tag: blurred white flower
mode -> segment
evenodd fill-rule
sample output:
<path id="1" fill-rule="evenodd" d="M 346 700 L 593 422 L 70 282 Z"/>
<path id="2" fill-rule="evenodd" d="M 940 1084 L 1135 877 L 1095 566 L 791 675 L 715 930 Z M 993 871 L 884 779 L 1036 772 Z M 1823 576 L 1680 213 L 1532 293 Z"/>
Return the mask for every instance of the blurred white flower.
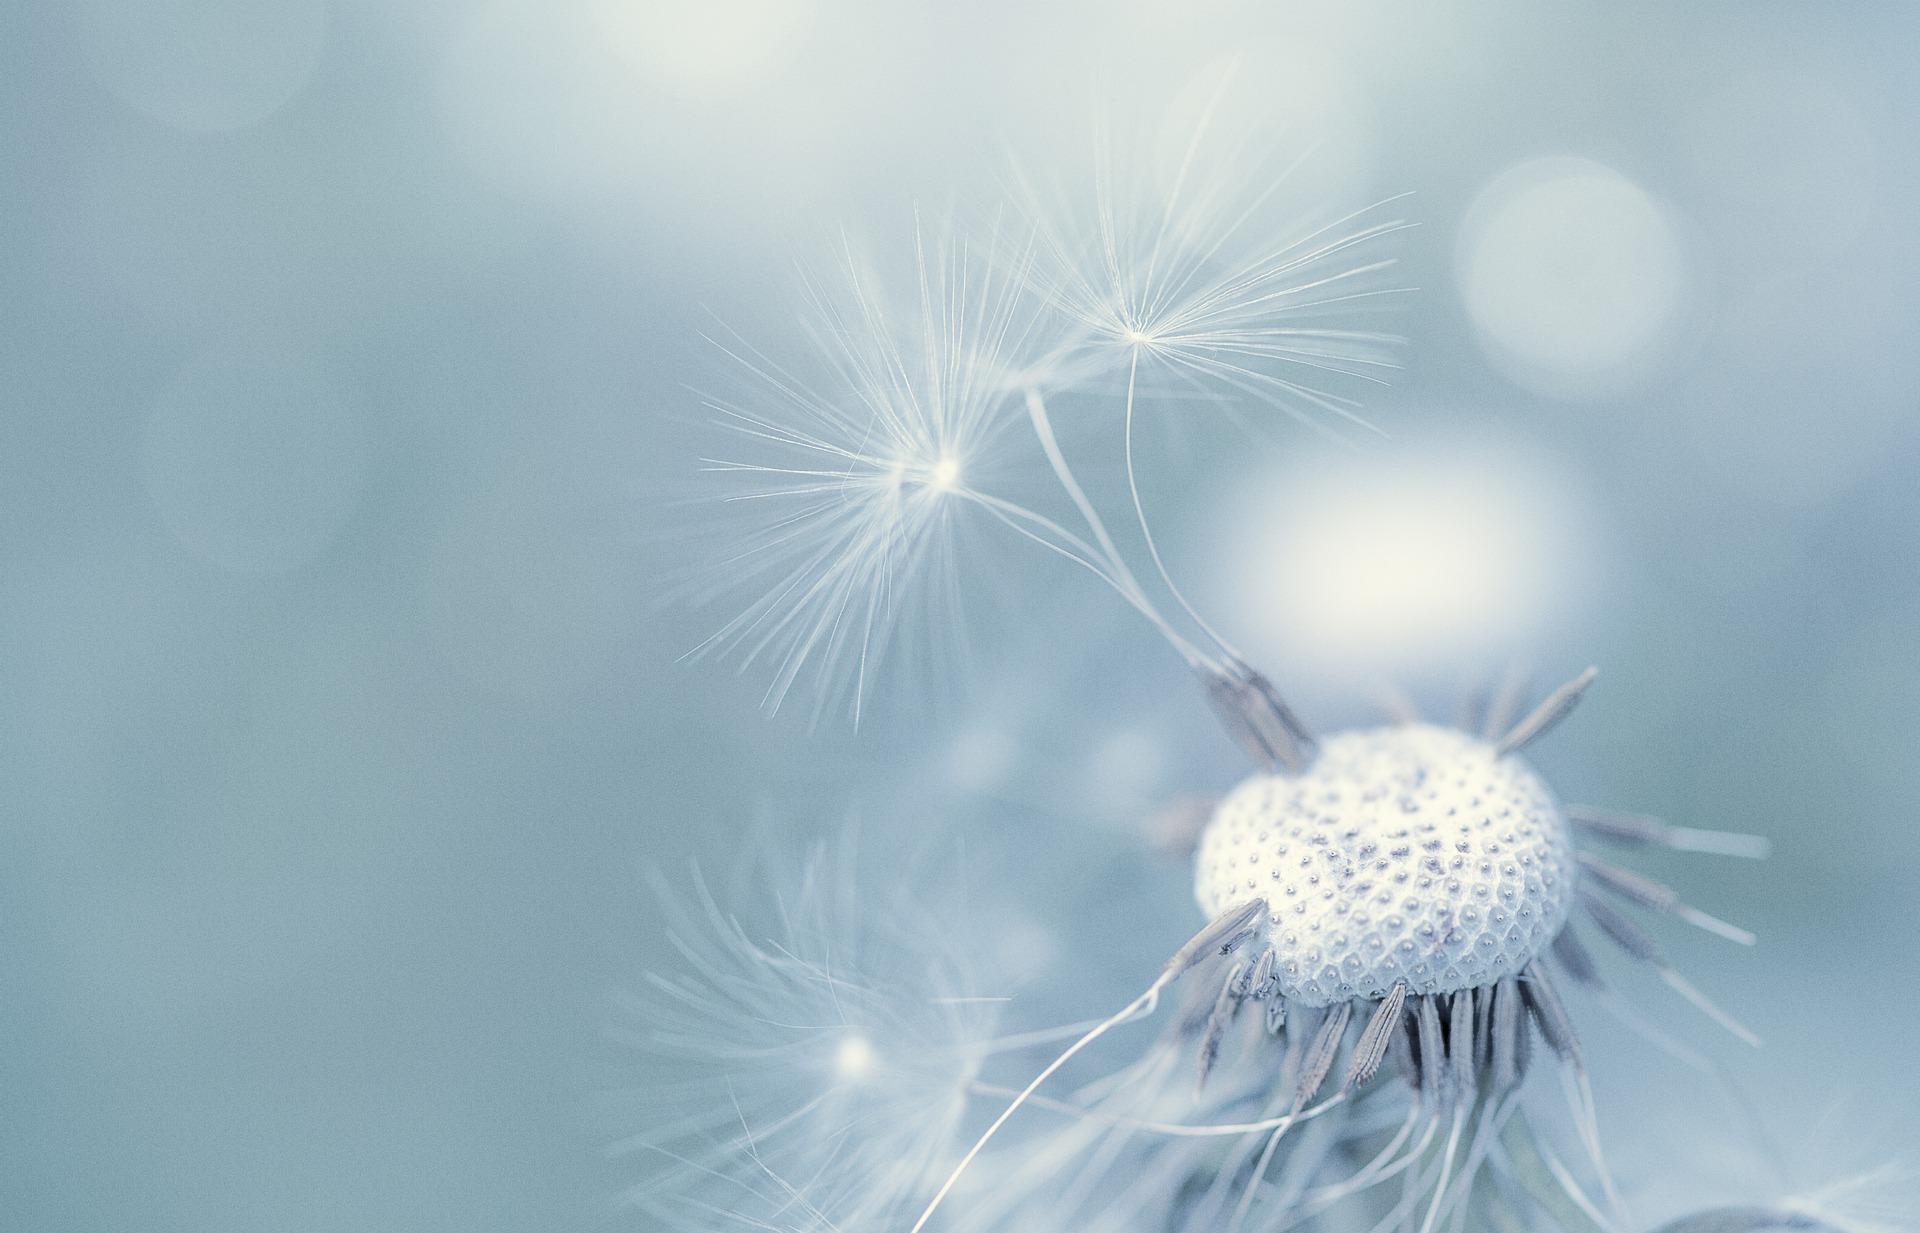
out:
<path id="1" fill-rule="evenodd" d="M 675 971 L 650 973 L 640 994 L 623 999 L 634 1025 L 620 1033 L 661 1069 L 663 1078 L 641 1087 L 643 1126 L 614 1150 L 643 1153 L 649 1176 L 629 1193 L 630 1202 L 676 1229 L 748 1228 L 803 1233 L 895 1229 L 951 1162 L 954 1138 L 979 1066 L 990 1055 L 1002 998 L 982 995 L 955 943 L 965 923 L 941 907 L 940 888 L 889 874 L 882 888 L 857 879 L 849 845 L 812 850 L 797 870 L 762 869 L 739 906 L 771 921 L 765 936 L 721 906 L 697 874 L 676 885 L 657 875 L 654 888 L 671 913 L 668 940 L 682 961 Z"/>

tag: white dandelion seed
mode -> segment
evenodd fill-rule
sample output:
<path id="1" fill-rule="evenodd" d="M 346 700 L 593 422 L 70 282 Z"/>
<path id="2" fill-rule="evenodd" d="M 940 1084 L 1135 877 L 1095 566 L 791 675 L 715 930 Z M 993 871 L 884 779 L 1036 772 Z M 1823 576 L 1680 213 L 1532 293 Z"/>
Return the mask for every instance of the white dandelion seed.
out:
<path id="1" fill-rule="evenodd" d="M 1360 424 L 1358 392 L 1383 385 L 1398 366 L 1403 339 L 1379 324 L 1412 289 L 1396 282 L 1398 257 L 1384 241 L 1414 225 L 1392 213 L 1398 196 L 1328 218 L 1318 204 L 1289 201 L 1288 192 L 1312 151 L 1281 161 L 1268 146 L 1236 145 L 1218 135 L 1215 120 L 1230 73 L 1201 109 L 1171 170 L 1157 175 L 1147 151 L 1117 142 L 1104 124 L 1096 132 L 1090 203 L 1081 184 L 1062 187 L 1016 171 L 1015 190 L 1033 221 L 1038 241 L 1029 281 L 1060 323 L 1059 336 L 1032 373 L 1040 385 L 1082 386 L 1092 377 L 1124 372 L 1135 387 L 1141 367 L 1172 389 L 1203 393 L 1217 384 L 1315 428 L 1329 417 Z"/>
<path id="2" fill-rule="evenodd" d="M 1106 125 L 1097 125 L 1090 204 L 1079 204 L 1087 194 L 1016 175 L 1016 190 L 1033 220 L 1038 241 L 1029 279 L 1060 325 L 1053 347 L 1029 371 L 1036 392 L 1082 388 L 1114 375 L 1122 379 L 1123 462 L 1134 515 L 1155 573 L 1183 611 L 1235 670 L 1242 658 L 1193 607 L 1168 573 L 1141 501 L 1135 458 L 1136 417 L 1143 401 L 1196 396 L 1251 429 L 1236 397 L 1326 433 L 1341 424 L 1365 427 L 1359 393 L 1385 385 L 1397 367 L 1403 340 L 1380 323 L 1413 288 L 1396 281 L 1398 258 L 1386 241 L 1414 224 L 1392 214 L 1401 196 L 1328 217 L 1318 204 L 1289 199 L 1296 178 L 1314 152 L 1277 158 L 1273 133 L 1258 125 L 1233 138 L 1221 118 L 1240 66 L 1230 61 L 1204 89 L 1196 116 L 1180 133 L 1174 159 L 1159 168 L 1139 145 L 1117 142 Z"/>
<path id="3" fill-rule="evenodd" d="M 879 279 L 847 250 L 838 284 L 807 280 L 803 318 L 819 375 L 802 378 L 738 339 L 718 340 L 749 385 L 739 397 L 710 397 L 706 404 L 736 439 L 728 453 L 707 460 L 708 469 L 734 483 L 726 499 L 750 523 L 740 542 L 713 566 L 719 593 L 747 592 L 748 602 L 692 653 L 731 653 L 743 670 L 764 663 L 771 672 L 764 705 L 777 711 L 806 669 L 815 673 L 815 713 L 844 700 L 857 718 L 871 678 L 894 647 L 924 629 L 947 635 L 959 624 L 954 537 L 976 483 L 989 475 L 1016 408 L 998 375 L 1020 332 L 1019 301 L 956 241 L 930 245 L 917 237 L 915 295 L 906 310 L 892 309 Z"/>
<path id="4" fill-rule="evenodd" d="M 1358 422 L 1354 387 L 1383 382 L 1400 340 L 1369 325 L 1407 289 L 1391 283 L 1396 258 L 1381 243 L 1410 224 L 1383 215 L 1388 202 L 1326 221 L 1279 207 L 1293 169 L 1242 149 L 1210 149 L 1225 80 L 1204 107 L 1168 180 L 1154 186 L 1100 137 L 1091 226 L 1053 212 L 1027 184 L 1031 230 L 1008 242 L 997 224 L 977 246 L 950 239 L 915 243 L 916 294 L 903 312 L 892 308 L 879 280 L 848 257 L 840 290 L 809 284 L 806 324 L 821 377 L 805 380 L 740 342 L 721 344 L 752 381 L 749 395 L 707 403 L 745 442 L 710 465 L 742 486 L 730 497 L 761 515 L 717 569 L 751 598 L 694 653 L 718 652 L 771 670 L 765 705 L 776 710 L 806 670 L 816 674 L 816 712 L 844 698 L 857 720 L 871 678 L 914 625 L 952 637 L 960 624 L 956 534 L 965 520 L 993 522 L 1091 572 L 1142 615 L 1215 691 L 1270 690 L 1173 584 L 1139 499 L 1133 430 L 1143 373 L 1164 373 L 1177 388 L 1246 397 L 1318 425 L 1330 414 Z M 1153 603 L 1077 477 L 1054 430 L 1047 400 L 1064 391 L 1095 386 L 1123 372 L 1124 468 L 1141 537 L 1154 572 L 1189 624 L 1185 634 Z M 1054 517 L 994 490 L 995 468 L 1019 447 L 1048 466 L 1070 511 Z"/>
<path id="5" fill-rule="evenodd" d="M 691 1015 L 676 1037 L 685 1046 L 770 1064 L 750 1108 L 732 1088 L 727 1108 L 676 1128 L 714 1151 L 669 1150 L 699 1214 L 776 1230 L 943 1226 L 957 1231 L 1158 1228 L 1190 1233 L 1289 1229 L 1327 1216 L 1378 1232 L 1557 1227 L 1568 1210 L 1609 1233 L 1630 1227 L 1606 1161 L 1581 1042 L 1559 988 L 1575 985 L 1660 1045 L 1685 1055 L 1604 984 L 1581 932 L 1592 929 L 1736 1036 L 1758 1041 L 1675 970 L 1635 911 L 1663 914 L 1744 945 L 1753 935 L 1683 901 L 1673 890 L 1584 850 L 1577 839 L 1740 857 L 1764 856 L 1765 841 L 1561 803 L 1520 753 L 1567 717 L 1593 680 L 1591 669 L 1527 710 L 1522 686 L 1511 682 L 1456 727 L 1418 721 L 1315 738 L 1274 689 L 1191 605 L 1169 576 L 1139 497 L 1133 421 L 1151 390 L 1142 374 L 1308 419 L 1358 418 L 1338 382 L 1376 380 L 1392 364 L 1390 335 L 1323 324 L 1324 314 L 1369 311 L 1396 292 L 1370 247 L 1404 225 L 1356 213 L 1263 243 L 1257 226 L 1282 175 L 1239 197 L 1200 171 L 1207 112 L 1151 209 L 1136 209 L 1106 145 L 1090 232 L 1047 222 L 990 278 L 961 245 L 917 246 L 917 307 L 898 314 L 851 260 L 845 295 L 812 294 L 812 338 L 826 378 L 806 384 L 744 346 L 728 350 L 759 383 L 755 399 L 711 403 L 757 452 L 712 464 L 747 485 L 733 500 L 771 512 L 724 567 L 744 574 L 756 597 L 707 644 L 774 665 L 768 705 L 778 706 L 805 667 L 821 669 L 820 704 L 849 695 L 856 718 L 868 679 L 929 593 L 952 597 L 954 531 L 963 517 L 1012 532 L 1084 567 L 1146 617 L 1200 676 L 1221 719 L 1260 769 L 1212 809 L 1197 837 L 1193 888 L 1208 923 L 1123 1008 L 1087 1028 L 1060 1031 L 1072 1043 L 1019 1088 L 983 1083 L 984 1032 L 959 1051 L 926 1041 L 919 1082 L 877 1086 L 897 1059 L 876 997 L 873 1014 L 756 1015 L 754 1031 L 807 1029 L 803 1051 L 749 1043 L 736 1055 L 717 1030 L 737 1003 L 767 1005 L 755 986 L 777 977 L 772 1005 L 871 986 L 792 946 L 695 953 L 701 983 L 662 986 Z M 1071 466 L 1052 425 L 1049 397 L 1116 378 L 1130 506 L 1159 586 L 1179 604 L 1179 628 L 1152 602 Z M 1069 512 L 1056 517 L 997 495 L 990 464 L 1023 442 L 1045 460 Z M 1163 1002 L 1178 1003 L 1163 1032 L 1123 1066 L 1087 1077 L 1085 1067 Z M 952 1150 L 969 1096 L 1003 1102 L 971 1147 Z M 1061 329 L 1038 345 L 1015 287 L 1034 293 Z M 1001 1133 L 1021 1113 L 1055 1126 L 1010 1148 Z M 1550 1069 L 1565 1100 L 1543 1108 L 1528 1075 Z M 896 1092 L 845 1125 L 851 1093 Z M 1558 1147 L 1548 1120 L 1570 1114 L 1576 1150 Z M 991 1185 L 955 1189 L 976 1168 L 991 1169 Z M 729 956 L 746 970 L 718 983 Z"/>
<path id="6" fill-rule="evenodd" d="M 1029 329 L 1011 280 L 997 277 L 963 245 L 916 243 L 917 297 L 911 310 L 894 312 L 850 253 L 839 293 L 808 283 L 809 335 L 825 379 L 809 384 L 740 341 L 720 345 L 752 381 L 751 397 L 707 399 L 707 406 L 742 442 L 735 452 L 708 459 L 705 467 L 739 486 L 724 499 L 753 516 L 741 542 L 715 564 L 716 594 L 746 590 L 749 600 L 689 655 L 732 654 L 743 670 L 765 661 L 772 669 L 764 705 L 776 711 L 806 670 L 814 673 L 816 713 L 844 699 L 857 723 L 870 682 L 891 650 L 917 632 L 937 651 L 962 625 L 957 535 L 965 520 L 984 522 L 1063 557 L 1094 575 L 1155 626 L 1182 658 L 1208 680 L 1243 673 L 1179 634 L 1142 588 L 1060 449 L 1043 394 L 1011 364 Z M 1007 467 L 1017 439 L 1048 467 L 1083 530 L 990 490 L 996 474 Z"/>
<path id="7" fill-rule="evenodd" d="M 1668 888 L 1580 849 L 1579 838 L 1745 857 L 1765 855 L 1763 839 L 1672 827 L 1648 818 L 1561 804 L 1519 754 L 1569 715 L 1595 677 L 1590 669 L 1523 714 L 1521 691 L 1507 687 L 1462 729 L 1413 721 L 1304 743 L 1298 770 L 1258 772 L 1221 800 L 1197 843 L 1195 897 L 1210 920 L 1138 997 L 1078 1039 L 1009 1101 L 912 1226 L 924 1229 L 965 1169 L 1023 1106 L 1087 1122 L 1089 1160 L 1071 1189 L 1090 1198 L 1152 1169 L 1161 1195 L 1180 1195 L 1173 1228 L 1224 1232 L 1285 1227 L 1335 1206 L 1374 1205 L 1381 1230 L 1457 1228 L 1476 1192 L 1529 1228 L 1546 1201 L 1526 1188 L 1544 1179 L 1604 1230 L 1626 1227 L 1602 1148 L 1581 1044 L 1559 990 L 1563 982 L 1611 998 L 1572 921 L 1577 911 L 1631 958 L 1648 965 L 1682 997 L 1750 1043 L 1758 1042 L 1668 964 L 1653 936 L 1622 907 L 1669 915 L 1740 944 L 1753 935 L 1687 904 Z M 1097 1041 L 1148 1015 L 1190 973 L 1192 989 L 1167 1031 L 1132 1064 L 1063 1101 L 1040 1096 L 1040 1087 Z M 1539 1033 L 1599 1186 L 1597 1198 L 1532 1124 L 1523 1093 Z M 1138 1111 L 1165 1108 L 1168 1076 L 1187 1067 L 1229 1089 L 1189 1121 Z M 1298 726 L 1269 716 L 1248 719 L 1255 730 Z M 1402 1085 L 1375 1083 L 1381 1071 L 1397 1072 Z M 1221 1141 L 1208 1153 L 1190 1140 Z"/>
<path id="8" fill-rule="evenodd" d="M 953 1139 L 981 1062 L 1002 1045 L 991 1038 L 1004 998 L 982 995 L 952 939 L 959 925 L 939 908 L 935 888 L 896 885 L 888 896 L 858 882 L 847 851 L 814 850 L 797 874 L 756 888 L 751 897 L 774 918 L 764 938 L 723 909 L 697 875 L 679 892 L 656 876 L 656 888 L 673 913 L 667 938 L 681 961 L 677 971 L 649 973 L 643 992 L 622 999 L 634 1023 L 619 1034 L 674 1077 L 643 1088 L 643 1127 L 613 1150 L 640 1154 L 650 1176 L 627 1196 L 633 1204 L 674 1228 L 709 1230 L 734 1226 L 789 1233 L 885 1229 L 910 1216 L 952 1158 Z M 895 910 L 875 910 L 882 898 Z"/>

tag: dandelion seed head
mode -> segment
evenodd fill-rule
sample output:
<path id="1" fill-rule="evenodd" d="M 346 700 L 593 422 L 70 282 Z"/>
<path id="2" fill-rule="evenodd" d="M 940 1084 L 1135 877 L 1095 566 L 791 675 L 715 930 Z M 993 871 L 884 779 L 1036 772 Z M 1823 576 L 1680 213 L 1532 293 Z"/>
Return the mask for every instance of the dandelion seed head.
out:
<path id="1" fill-rule="evenodd" d="M 1624 1228 L 1624 1206 L 1605 1154 L 1581 1036 L 1560 990 L 1562 978 L 1604 999 L 1609 992 L 1567 918 L 1577 898 L 1606 938 L 1735 1035 L 1755 1039 L 1667 963 L 1654 936 L 1600 899 L 1606 894 L 1748 945 L 1753 935 L 1687 904 L 1672 889 L 1574 847 L 1574 831 L 1615 844 L 1759 857 L 1758 837 L 1700 831 L 1580 805 L 1561 806 L 1519 754 L 1570 716 L 1598 675 L 1589 667 L 1528 706 L 1526 683 L 1515 676 L 1470 707 L 1474 732 L 1413 721 L 1316 738 L 1259 672 L 1242 663 L 1209 686 L 1218 712 L 1263 770 L 1229 793 L 1206 824 L 1196 850 L 1195 893 L 1208 919 L 1135 998 L 1082 1032 L 1019 1090 L 952 1170 L 908 1233 L 923 1233 L 961 1178 L 1011 1118 L 1030 1105 L 1083 1123 L 1026 1160 L 1089 1157 L 1063 1189 L 1070 1227 L 1099 1228 L 1102 1214 L 1140 1216 L 1135 1226 L 1232 1233 L 1289 1228 L 1343 1208 L 1327 1227 L 1419 1230 L 1469 1227 L 1507 1199 L 1482 1177 L 1515 1174 L 1515 1146 L 1539 1160 L 1565 1199 L 1601 1229 Z M 1166 1031 L 1130 1064 L 1061 1101 L 1038 1090 L 1105 1037 L 1173 1002 Z M 1530 1071 L 1555 1069 L 1598 1188 L 1597 1198 L 1519 1111 Z M 993 1195 L 969 1229 L 1052 1226 L 1004 1220 L 1008 1204 Z M 1184 1115 L 1166 1101 L 1180 1088 L 1193 1101 L 1204 1111 Z M 1365 1192 L 1400 1173 L 1399 1197 Z M 1525 1228 L 1524 1204 L 1504 1211 Z"/>
<path id="2" fill-rule="evenodd" d="M 1257 896 L 1269 903 L 1269 939 L 1283 996 L 1321 1007 L 1355 997 L 1378 998 L 1402 981 L 1413 994 L 1442 993 L 1489 984 L 1523 970 L 1550 944 L 1568 918 L 1577 874 L 1567 828 L 1549 789 L 1524 762 L 1471 735 L 1447 728 L 1414 724 L 1339 733 L 1326 739 L 1315 765 L 1302 776 L 1254 775 L 1223 798 L 1202 836 L 1195 867 L 1196 898 L 1210 917 Z"/>

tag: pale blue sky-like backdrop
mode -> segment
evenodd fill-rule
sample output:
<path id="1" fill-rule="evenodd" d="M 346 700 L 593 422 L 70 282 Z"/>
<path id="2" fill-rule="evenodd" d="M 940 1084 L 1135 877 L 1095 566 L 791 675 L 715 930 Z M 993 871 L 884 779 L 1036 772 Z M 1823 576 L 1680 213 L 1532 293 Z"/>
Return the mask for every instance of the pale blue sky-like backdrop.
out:
<path id="1" fill-rule="evenodd" d="M 1914 1142 L 1914 872 L 1920 856 L 1920 229 L 1920 11 L 1907 4 L 885 2 L 881 0 L 29 0 L 0 7 L 0 1229 L 54 1233 L 477 1233 L 642 1227 L 613 1202 L 640 1164 L 604 1151 L 621 1133 L 609 996 L 662 956 L 644 866 L 732 868 L 746 851 L 860 823 L 896 846 L 965 842 L 971 876 L 993 885 L 1035 1015 L 1068 1020 L 1155 967 L 1194 922 L 1183 874 L 1142 843 L 1140 821 L 1176 795 L 1216 791 L 1241 771 L 1175 659 L 1113 599 L 1045 555 L 996 543 L 970 584 L 970 669 L 925 705 L 894 700 L 861 723 L 758 710 L 765 679 L 679 658 L 727 615 L 676 601 L 673 580 L 703 552 L 698 387 L 725 363 L 702 338 L 718 320 L 792 359 L 794 270 L 847 234 L 894 242 L 923 215 L 993 206 L 1013 160 L 1064 167 L 1085 150 L 1089 98 L 1172 102 L 1235 53 L 1240 123 L 1319 146 L 1313 189 L 1356 206 L 1406 191 L 1407 367 L 1368 404 L 1381 434 L 1339 446 L 1291 426 L 1147 421 L 1142 486 L 1193 594 L 1324 725 L 1362 721 L 1382 676 L 1437 711 L 1517 656 L 1550 684 L 1595 661 L 1601 684 L 1538 760 L 1567 795 L 1774 838 L 1766 865 L 1644 861 L 1763 938 L 1754 952 L 1673 936 L 1697 982 L 1769 1039 L 1756 1055 L 1658 1007 L 1731 1063 L 1815 1182 Z M 1628 1039 L 1595 1067 L 1623 1173 L 1659 1174 L 1645 1209 L 1739 1194 L 1746 1149 L 1721 1116 L 1667 1098 L 1687 1078 Z"/>

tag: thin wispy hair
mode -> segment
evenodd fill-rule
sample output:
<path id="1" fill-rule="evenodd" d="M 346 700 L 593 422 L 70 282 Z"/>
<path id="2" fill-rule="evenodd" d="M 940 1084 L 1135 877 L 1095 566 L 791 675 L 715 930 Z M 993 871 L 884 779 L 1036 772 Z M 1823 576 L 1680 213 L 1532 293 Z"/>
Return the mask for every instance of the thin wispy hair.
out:
<path id="1" fill-rule="evenodd" d="M 1016 413 L 1004 379 L 1009 355 L 1024 344 L 1023 319 L 1017 289 L 946 228 L 915 228 L 913 287 L 903 302 L 847 240 L 831 275 L 802 274 L 800 322 L 807 338 L 811 375 L 804 377 L 728 331 L 712 337 L 745 385 L 735 396 L 710 395 L 703 401 L 735 444 L 703 461 L 706 469 L 732 485 L 722 499 L 740 523 L 733 549 L 711 564 L 715 594 L 745 594 L 743 606 L 690 654 L 728 653 L 743 671 L 764 665 L 771 676 L 763 700 L 768 711 L 777 711 L 808 670 L 812 673 L 814 715 L 842 704 L 857 722 L 872 678 L 901 649 L 949 646 L 961 623 L 956 537 L 970 510 L 960 499 L 992 466 Z"/>
<path id="2" fill-rule="evenodd" d="M 1404 294 L 1387 240 L 1409 225 L 1379 205 L 1326 218 L 1288 199 L 1298 165 L 1221 141 L 1215 123 L 1230 73 L 1207 100 L 1169 177 L 1152 178 L 1144 155 L 1099 127 L 1090 193 L 1050 193 L 1036 177 L 1014 175 L 1014 225 L 1001 210 L 968 241 L 956 226 L 915 224 L 910 295 L 900 296 L 844 240 L 834 276 L 803 278 L 801 324 L 810 349 L 804 377 L 729 332 L 713 340 L 746 388 L 705 402 L 735 443 L 705 465 L 734 486 L 723 498 L 744 525 L 709 570 L 739 606 L 691 655 L 720 654 L 769 676 L 764 706 L 772 712 L 810 675 L 814 717 L 841 705 L 858 723 L 872 682 L 889 660 L 958 654 L 964 644 L 960 540 L 971 525 L 1011 532 L 1089 571 L 1150 622 L 1212 689 L 1249 687 L 1244 660 L 1173 583 L 1141 502 L 1135 463 L 1135 412 L 1147 399 L 1201 399 L 1246 422 L 1238 403 L 1277 409 L 1317 427 L 1358 419 L 1357 387 L 1380 385 L 1397 364 L 1398 337 L 1374 327 Z M 1151 575 L 1179 613 L 1170 618 L 1136 574 L 1079 480 L 1054 428 L 1050 398 L 1071 391 L 1097 395 L 1108 386 L 1124 419 L 1122 466 Z M 1055 515 L 1010 499 L 994 483 L 994 466 L 1018 452 L 1050 469 L 1067 513 Z M 947 663 L 909 662 L 925 685 L 940 684 Z"/>
<path id="3" fill-rule="evenodd" d="M 839 843 L 812 847 L 796 865 L 767 862 L 739 897 L 764 919 L 757 927 L 727 908 L 696 869 L 674 878 L 655 870 L 650 883 L 669 917 L 665 937 L 679 962 L 670 970 L 648 972 L 641 988 L 618 999 L 625 1014 L 615 1036 L 640 1051 L 658 1077 L 642 1086 L 641 1125 L 611 1151 L 637 1157 L 645 1177 L 626 1194 L 629 1203 L 675 1230 L 744 1228 L 796 1233 L 884 1229 L 907 1217 L 948 1162 L 972 1081 L 990 1052 L 1004 996 L 983 992 L 969 958 L 954 944 L 961 908 L 942 909 L 939 889 L 896 878 L 886 890 L 858 876 L 851 833 Z"/>
<path id="4" fill-rule="evenodd" d="M 1315 146 L 1258 127 L 1235 136 L 1222 120 L 1241 66 L 1230 61 L 1211 83 L 1191 124 L 1176 129 L 1172 158 L 1158 159 L 1143 142 L 1118 138 L 1111 108 L 1094 107 L 1091 166 L 1071 179 L 1015 168 L 1010 189 L 1037 236 L 1030 283 L 1058 320 L 1052 351 L 1033 371 L 1041 383 L 1079 384 L 1099 373 L 1125 373 L 1131 389 L 1143 369 L 1173 389 L 1203 396 L 1220 387 L 1318 430 L 1360 420 L 1361 392 L 1385 385 L 1399 366 L 1404 339 L 1383 325 L 1408 293 L 1390 237 L 1414 225 L 1395 211 L 1405 194 L 1355 208 L 1314 200 L 1301 189 L 1300 176 L 1319 154 Z M 1254 425 L 1229 401 L 1228 414 Z"/>
<path id="5" fill-rule="evenodd" d="M 1335 212 L 1298 192 L 1297 178 L 1317 151 L 1256 127 L 1235 139 L 1221 121 L 1242 65 L 1229 59 L 1207 86 L 1193 122 L 1175 129 L 1174 158 L 1159 167 L 1143 142 L 1118 139 L 1110 110 L 1094 107 L 1092 170 L 1077 182 L 1015 170 L 1011 189 L 1035 231 L 1030 282 L 1057 322 L 1052 349 L 1030 370 L 1036 392 L 1052 392 L 1119 379 L 1116 401 L 1123 417 L 1122 458 L 1133 514 L 1155 573 L 1185 616 L 1223 656 L 1228 677 L 1242 656 L 1186 598 L 1163 559 L 1140 495 L 1136 458 L 1136 418 L 1143 402 L 1201 404 L 1257 435 L 1264 426 L 1252 411 L 1270 410 L 1336 439 L 1346 427 L 1372 428 L 1361 415 L 1361 393 L 1385 386 L 1399 367 L 1404 339 L 1381 326 L 1413 289 L 1401 280 L 1392 238 L 1413 225 L 1394 211 L 1406 194 Z"/>

